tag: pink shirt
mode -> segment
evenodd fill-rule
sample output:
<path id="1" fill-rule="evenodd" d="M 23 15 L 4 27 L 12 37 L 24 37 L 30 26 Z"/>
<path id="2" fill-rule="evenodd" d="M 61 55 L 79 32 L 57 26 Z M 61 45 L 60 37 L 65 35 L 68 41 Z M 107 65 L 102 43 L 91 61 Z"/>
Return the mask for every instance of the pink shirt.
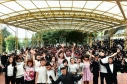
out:
<path id="1" fill-rule="evenodd" d="M 34 67 L 26 67 L 26 69 L 24 75 L 25 80 L 30 81 L 34 80 L 34 74 L 35 72 Z"/>
<path id="2" fill-rule="evenodd" d="M 60 59 L 58 56 L 58 65 L 59 67 L 62 63 L 64 59 Z"/>

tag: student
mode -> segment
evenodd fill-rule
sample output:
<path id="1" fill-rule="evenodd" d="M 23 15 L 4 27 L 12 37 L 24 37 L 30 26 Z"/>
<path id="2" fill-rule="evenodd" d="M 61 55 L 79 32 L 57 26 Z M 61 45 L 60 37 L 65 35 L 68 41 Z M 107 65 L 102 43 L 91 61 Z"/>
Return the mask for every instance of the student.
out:
<path id="1" fill-rule="evenodd" d="M 91 66 L 90 64 L 91 70 L 93 74 L 93 84 L 98 84 L 99 71 L 99 66 L 98 55 L 95 55 L 94 60 L 91 64 Z"/>
<path id="2" fill-rule="evenodd" d="M 57 62 L 57 66 L 60 66 L 65 58 L 64 55 L 62 47 L 60 50 L 59 48 L 59 50 L 56 54 Z"/>
<path id="3" fill-rule="evenodd" d="M 83 71 L 84 75 L 83 76 L 83 84 L 89 84 L 89 81 L 93 80 L 92 79 L 92 74 L 90 70 L 90 64 L 89 55 L 86 54 L 84 57 L 83 63 L 84 61 L 84 67 L 85 67 Z"/>
<path id="4" fill-rule="evenodd" d="M 106 67 L 100 64 L 100 78 L 101 84 L 104 84 L 104 77 L 106 81 L 106 84 L 108 84 L 109 80 L 108 82 L 108 76 Z M 101 60 L 103 63 L 108 63 L 108 59 L 109 57 L 113 57 L 117 55 L 117 53 L 121 52 L 119 51 L 121 50 L 117 49 L 117 52 L 110 56 L 105 56 L 105 55 L 104 51 L 100 51 L 99 56 L 100 54 Z"/>
<path id="5" fill-rule="evenodd" d="M 74 81 L 77 81 L 81 79 L 83 74 L 82 74 L 78 76 L 74 75 L 74 74 L 67 72 L 67 70 L 65 66 L 61 66 L 61 68 L 62 76 L 61 74 L 55 82 L 53 79 L 51 75 L 50 78 L 51 82 L 52 80 L 52 84 L 60 84 L 58 83 L 62 82 L 62 84 L 74 84 Z"/>
<path id="6" fill-rule="evenodd" d="M 37 53 L 36 58 L 37 59 L 33 60 L 35 65 L 35 72 L 36 70 L 40 65 L 40 62 L 41 56 L 42 55 L 38 54 Z M 33 50 L 32 53 L 34 52 Z"/>
<path id="7" fill-rule="evenodd" d="M 74 74 L 76 74 L 79 68 L 78 64 L 75 64 L 75 59 L 73 58 L 70 59 L 69 69 L 71 69 L 68 71 Z"/>
<path id="8" fill-rule="evenodd" d="M 47 77 L 46 76 L 47 70 L 45 64 L 46 66 L 46 60 L 45 59 L 41 59 L 40 64 L 40 65 L 36 70 L 36 77 L 35 84 L 46 84 L 47 78 L 46 80 Z"/>
<path id="9" fill-rule="evenodd" d="M 113 63 L 113 58 L 111 57 L 108 58 L 108 63 L 102 63 L 102 61 L 100 61 L 101 65 L 105 66 L 107 70 L 108 76 L 108 78 L 109 84 L 118 84 L 117 79 L 117 75 L 118 67 L 119 69 L 120 65 L 116 64 Z"/>
<path id="10" fill-rule="evenodd" d="M 61 71 L 61 67 L 64 66 L 66 67 L 67 71 L 71 71 L 70 70 L 68 66 L 68 62 L 67 59 L 64 59 L 62 63 L 58 68 L 58 75 L 57 73 L 58 77 L 62 74 Z"/>
<path id="11" fill-rule="evenodd" d="M 35 72 L 33 60 L 27 60 L 27 55 L 24 57 L 26 57 L 25 60 L 25 73 L 24 74 L 25 84 L 35 84 L 34 79 L 34 74 Z"/>
<path id="12" fill-rule="evenodd" d="M 16 84 L 24 84 L 24 62 L 22 62 L 20 57 L 17 56 L 16 59 L 17 72 L 16 75 Z"/>
<path id="13" fill-rule="evenodd" d="M 51 79 L 50 81 L 49 77 L 52 76 L 54 81 L 55 79 L 56 81 L 55 72 L 52 68 L 50 63 L 48 62 L 46 63 L 47 73 L 47 84 L 52 84 Z"/>
<path id="14" fill-rule="evenodd" d="M 11 81 L 11 84 L 15 84 L 16 71 L 17 69 L 16 70 L 16 65 L 12 57 L 11 56 L 8 60 L 7 65 L 5 67 L 5 82 L 6 84 L 10 84 Z"/>
<path id="15" fill-rule="evenodd" d="M 83 71 L 85 66 L 81 59 L 82 58 L 78 58 L 77 60 L 77 64 L 79 67 L 79 69 L 77 71 L 77 75 L 80 75 L 82 71 Z M 82 84 L 82 80 L 81 78 L 78 82 L 78 84 Z"/>

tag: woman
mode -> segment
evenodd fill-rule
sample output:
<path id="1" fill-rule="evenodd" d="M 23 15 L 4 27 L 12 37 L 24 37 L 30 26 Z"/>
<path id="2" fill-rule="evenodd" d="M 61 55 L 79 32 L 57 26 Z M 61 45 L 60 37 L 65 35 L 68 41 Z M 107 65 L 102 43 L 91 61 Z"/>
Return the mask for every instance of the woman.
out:
<path id="1" fill-rule="evenodd" d="M 70 71 L 68 71 L 74 74 L 76 74 L 79 68 L 79 67 L 76 63 L 75 65 L 75 60 L 76 59 L 72 58 L 71 57 L 69 67 Z"/>
<path id="2" fill-rule="evenodd" d="M 56 54 L 57 59 L 58 61 L 57 65 L 58 67 L 61 63 L 62 65 L 62 63 L 65 58 L 64 57 L 64 53 L 61 51 L 64 49 L 60 49 Z"/>
<path id="3" fill-rule="evenodd" d="M 89 55 L 85 55 L 84 60 L 83 58 L 84 66 L 85 68 L 83 72 L 84 72 L 83 79 L 84 84 L 89 84 L 89 81 L 93 80 L 92 79 L 92 74 L 90 70 L 90 63 L 89 58 L 90 56 Z"/>
<path id="4" fill-rule="evenodd" d="M 7 65 L 5 67 L 5 82 L 6 84 L 10 84 L 11 81 L 11 84 L 15 84 L 16 71 L 17 71 L 16 67 L 16 63 L 14 61 L 12 57 L 11 56 L 8 60 Z"/>
<path id="5" fill-rule="evenodd" d="M 52 56 L 51 61 L 50 63 L 54 71 L 57 67 L 57 60 L 55 56 Z"/>

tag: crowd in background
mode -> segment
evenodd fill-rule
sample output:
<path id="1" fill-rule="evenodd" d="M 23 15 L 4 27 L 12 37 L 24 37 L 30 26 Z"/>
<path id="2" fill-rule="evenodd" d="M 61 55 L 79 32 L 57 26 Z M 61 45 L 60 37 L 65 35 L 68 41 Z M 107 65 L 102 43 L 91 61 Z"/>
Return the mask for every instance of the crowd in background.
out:
<path id="1" fill-rule="evenodd" d="M 124 45 L 124 41 L 122 40 L 115 40 L 113 41 L 113 45 L 110 49 L 110 43 L 108 40 L 104 40 L 102 46 L 100 41 L 98 41 L 92 45 L 92 47 L 88 46 L 90 45 L 81 46 L 77 46 L 74 44 L 71 46 L 66 46 L 62 44 L 56 47 L 57 46 L 49 46 L 30 48 L 22 49 L 21 48 L 20 53 L 14 52 L 11 54 L 7 54 L 5 51 L 1 57 L 1 64 L 0 62 L 1 69 L 0 67 L 1 72 L 4 72 L 5 76 L 5 83 L 8 84 L 16 84 L 58 84 L 58 83 L 59 81 L 58 80 L 59 78 L 62 74 L 61 70 L 63 66 L 66 67 L 67 72 L 73 74 L 78 77 L 79 76 L 81 75 L 82 77 L 76 80 L 73 80 L 73 83 L 68 83 L 69 80 L 67 79 L 63 81 L 62 82 L 62 78 L 61 77 L 61 82 L 61 83 L 66 84 L 88 84 L 90 83 L 88 82 L 93 80 L 93 84 L 98 84 L 99 73 L 101 77 L 101 84 L 105 84 L 103 83 L 104 79 L 102 78 L 106 77 L 104 73 L 103 75 L 103 69 L 102 65 L 104 65 L 103 60 L 101 61 L 99 61 L 105 57 L 103 56 L 110 56 L 108 61 L 106 63 L 111 62 L 112 59 L 114 61 L 112 62 L 120 66 L 119 67 L 116 72 L 125 73 L 127 72 L 127 52 L 123 50 L 124 48 L 123 43 Z M 116 83 L 112 83 L 110 82 L 112 81 L 107 79 L 107 84 L 118 84 Z M 57 82 L 53 82 L 53 81 L 57 81 Z M 115 79 L 116 81 L 118 80 L 116 79 Z M 110 58 L 111 56 L 111 60 Z"/>

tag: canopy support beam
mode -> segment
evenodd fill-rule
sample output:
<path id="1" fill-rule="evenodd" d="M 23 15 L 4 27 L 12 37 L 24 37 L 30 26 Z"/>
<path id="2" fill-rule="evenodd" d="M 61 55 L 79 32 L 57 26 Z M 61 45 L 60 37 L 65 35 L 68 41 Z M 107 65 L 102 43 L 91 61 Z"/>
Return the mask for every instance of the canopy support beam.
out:
<path id="1" fill-rule="evenodd" d="M 125 21 L 126 19 L 126 17 L 122 7 L 119 0 L 116 0 L 118 6 L 124 18 Z"/>

